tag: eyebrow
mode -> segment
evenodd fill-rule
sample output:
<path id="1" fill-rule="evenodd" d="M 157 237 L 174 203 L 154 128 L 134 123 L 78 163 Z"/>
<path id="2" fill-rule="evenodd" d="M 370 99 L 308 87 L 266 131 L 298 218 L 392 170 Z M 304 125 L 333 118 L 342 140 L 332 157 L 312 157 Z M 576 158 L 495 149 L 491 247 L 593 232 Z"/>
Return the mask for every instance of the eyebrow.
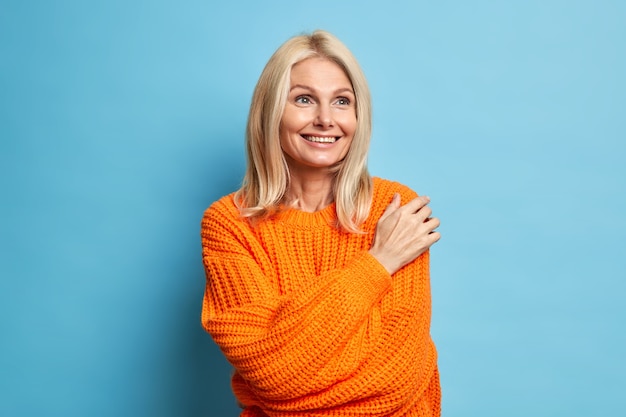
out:
<path id="1" fill-rule="evenodd" d="M 291 91 L 290 92 L 297 88 L 305 89 L 306 90 L 313 91 L 315 90 L 310 87 L 306 86 L 306 85 L 297 84 L 292 86 L 291 87 L 289 91 Z M 341 88 L 333 92 L 336 94 L 348 92 L 354 95 L 354 91 L 350 88 L 345 87 L 347 88 Z"/>

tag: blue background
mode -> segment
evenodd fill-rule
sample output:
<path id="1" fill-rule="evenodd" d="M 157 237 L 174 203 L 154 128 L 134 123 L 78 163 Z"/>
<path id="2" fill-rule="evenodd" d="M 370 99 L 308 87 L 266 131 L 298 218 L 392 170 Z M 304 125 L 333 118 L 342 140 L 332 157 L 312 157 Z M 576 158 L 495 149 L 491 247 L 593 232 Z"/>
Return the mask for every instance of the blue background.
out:
<path id="1" fill-rule="evenodd" d="M 213 200 L 238 188 L 244 167 L 243 134 L 252 89 L 268 57 L 289 36 L 319 28 L 331 30 L 353 50 L 367 74 L 374 98 L 374 133 L 370 161 L 372 174 L 401 181 L 432 198 L 432 208 L 442 220 L 442 241 L 432 250 L 433 334 L 440 353 L 444 416 L 615 416 L 626 409 L 625 319 L 626 157 L 626 3 L 617 1 L 385 1 L 248 2 L 242 1 L 54 1 L 2 0 L 0 7 L 0 219 L 0 416 L 234 416 L 238 413 L 229 389 L 229 367 L 199 322 L 204 276 L 200 258 L 199 223 L 203 211 Z"/>

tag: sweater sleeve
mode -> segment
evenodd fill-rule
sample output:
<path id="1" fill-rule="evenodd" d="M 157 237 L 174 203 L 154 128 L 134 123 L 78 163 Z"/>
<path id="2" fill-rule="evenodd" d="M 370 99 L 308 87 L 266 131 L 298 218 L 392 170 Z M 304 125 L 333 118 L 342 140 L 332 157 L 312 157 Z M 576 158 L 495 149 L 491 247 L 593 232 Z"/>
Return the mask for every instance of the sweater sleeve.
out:
<path id="1" fill-rule="evenodd" d="M 322 391 L 353 374 L 368 357 L 380 329 L 380 299 L 391 290 L 391 277 L 378 261 L 365 251 L 358 254 L 344 268 L 330 271 L 318 277 L 307 287 L 288 295 L 280 295 L 276 274 L 260 245 L 243 223 L 223 210 L 212 207 L 205 214 L 202 225 L 203 260 L 207 276 L 202 315 L 202 323 L 247 385 L 258 396 L 257 401 L 284 402 Z"/>

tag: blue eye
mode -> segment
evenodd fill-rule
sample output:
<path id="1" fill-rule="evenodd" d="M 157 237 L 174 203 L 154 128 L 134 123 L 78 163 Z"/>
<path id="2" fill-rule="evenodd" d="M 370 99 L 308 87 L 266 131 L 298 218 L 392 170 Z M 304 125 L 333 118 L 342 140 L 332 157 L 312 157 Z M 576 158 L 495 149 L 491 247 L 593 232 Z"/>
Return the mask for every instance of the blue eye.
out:
<path id="1" fill-rule="evenodd" d="M 350 100 L 349 99 L 344 97 L 341 97 L 337 99 L 337 104 L 342 105 L 348 105 L 350 104 Z"/>
<path id="2" fill-rule="evenodd" d="M 311 102 L 311 101 L 310 97 L 306 96 L 298 96 L 297 98 L 296 96 L 295 102 L 301 104 L 310 104 Z"/>

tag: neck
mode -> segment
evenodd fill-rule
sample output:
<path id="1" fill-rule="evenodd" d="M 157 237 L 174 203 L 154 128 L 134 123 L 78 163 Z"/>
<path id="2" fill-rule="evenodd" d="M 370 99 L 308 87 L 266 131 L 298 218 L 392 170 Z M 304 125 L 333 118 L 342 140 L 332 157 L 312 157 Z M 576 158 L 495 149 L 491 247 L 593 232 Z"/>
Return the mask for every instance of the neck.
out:
<path id="1" fill-rule="evenodd" d="M 329 205 L 334 201 L 333 192 L 333 176 L 327 173 L 322 173 L 318 171 L 319 175 L 312 175 L 302 176 L 292 173 L 290 183 L 283 200 L 286 205 L 306 212 L 315 212 L 323 209 Z"/>

